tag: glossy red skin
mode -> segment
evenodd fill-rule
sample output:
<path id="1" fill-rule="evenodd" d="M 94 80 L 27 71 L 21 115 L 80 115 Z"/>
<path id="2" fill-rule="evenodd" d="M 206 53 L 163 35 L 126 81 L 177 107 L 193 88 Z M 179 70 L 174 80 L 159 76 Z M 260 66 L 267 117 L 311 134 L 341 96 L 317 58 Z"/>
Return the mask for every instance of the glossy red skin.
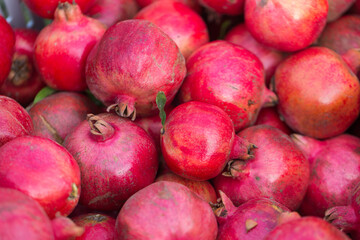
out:
<path id="1" fill-rule="evenodd" d="M 21 105 L 11 98 L 4 96 L 0 95 L 0 147 L 7 142 L 13 139 L 21 136 L 28 135 L 33 133 L 33 123 L 28 113 Z"/>
<path id="2" fill-rule="evenodd" d="M 70 218 L 61 216 L 58 216 L 51 221 L 51 222 L 55 238 L 55 240 L 66 240 L 73 239 L 78 236 L 82 235 L 84 231 L 84 228 L 80 226 L 77 226 Z"/>
<path id="3" fill-rule="evenodd" d="M 0 16 L 0 47 L 1 45 L 0 52 L 0 86 L 1 86 L 7 77 L 10 71 L 12 61 L 12 57 L 14 49 L 15 41 L 15 36 L 14 32 L 12 28 L 7 22 L 3 16 Z"/>
<path id="4" fill-rule="evenodd" d="M 160 1 L 161 2 L 171 2 L 175 1 L 180 2 L 185 4 L 194 10 L 198 12 L 201 10 L 199 5 L 198 0 L 136 0 L 141 7 L 145 7 L 151 4 L 151 3 Z"/>
<path id="5" fill-rule="evenodd" d="M 244 161 L 243 169 L 239 172 L 237 177 L 226 177 L 222 175 L 218 175 L 213 181 L 214 186 L 217 191 L 222 190 L 233 202 L 237 206 L 249 200 L 260 197 L 268 197 L 286 206 L 291 210 L 297 209 L 300 205 L 304 197 L 309 180 L 309 163 L 301 152 L 292 141 L 291 138 L 279 130 L 273 127 L 265 125 L 256 125 L 248 128 L 238 133 L 238 136 L 242 137 L 254 144 L 259 148 L 253 150 L 254 158 Z"/>
<path id="6" fill-rule="evenodd" d="M 87 13 L 90 17 L 97 19 L 108 27 L 112 26 L 114 24 L 119 21 L 133 18 L 138 11 L 139 7 L 136 0 L 96 0 L 95 4 Z"/>
<path id="7" fill-rule="evenodd" d="M 236 132 L 254 124 L 261 107 L 273 100 L 268 96 L 277 97 L 265 87 L 264 70 L 261 62 L 256 56 L 247 50 L 234 44 L 224 41 L 218 40 L 207 44 L 195 51 L 187 60 L 187 67 L 188 73 L 180 90 L 179 97 L 181 102 L 198 101 L 209 103 L 218 106 L 228 114 L 233 121 Z"/>
<path id="8" fill-rule="evenodd" d="M 88 55 L 95 44 L 99 41 L 106 29 L 105 25 L 96 20 L 83 15 L 78 5 L 69 4 L 67 8 L 62 7 L 57 8 L 54 21 L 41 30 L 36 40 L 34 48 L 34 54 L 35 64 L 41 76 L 46 84 L 51 87 L 58 90 L 73 91 L 82 91 L 86 89 L 85 70 L 85 66 Z"/>
<path id="9" fill-rule="evenodd" d="M 37 31 L 29 29 L 14 29 L 16 40 L 14 49 L 13 64 L 17 59 L 20 60 L 24 57 L 26 59 L 27 71 L 26 71 L 29 75 L 26 77 L 20 77 L 21 79 L 19 83 L 15 82 L 8 77 L 0 88 L 0 94 L 5 95 L 12 98 L 25 107 L 32 102 L 37 93 L 42 89 L 45 85 L 41 79 L 35 68 L 33 61 L 34 44 L 38 33 Z M 15 73 L 21 74 L 21 71 L 15 71 L 14 69 Z"/>
<path id="10" fill-rule="evenodd" d="M 225 40 L 245 48 L 256 55 L 262 63 L 264 67 L 266 79 L 266 84 L 268 85 L 277 67 L 281 61 L 285 58 L 285 54 L 282 53 L 274 49 L 267 47 L 260 43 L 256 41 L 247 29 L 245 23 L 240 24 L 235 26 L 228 32 L 224 38 Z"/>
<path id="11" fill-rule="evenodd" d="M 75 239 L 76 240 L 112 240 L 114 239 L 115 231 L 115 223 L 116 223 L 115 219 L 111 217 L 104 214 L 87 213 L 89 214 L 85 214 L 75 217 L 77 218 L 73 218 L 73 221 L 79 226 L 84 227 L 85 230 L 83 234 Z"/>
<path id="12" fill-rule="evenodd" d="M 185 60 L 174 41 L 169 38 L 162 30 L 149 21 L 136 19 L 122 21 L 114 25 L 108 29 L 99 43 L 91 52 L 88 58 L 86 68 L 86 80 L 89 88 L 96 98 L 108 106 L 112 104 L 126 104 L 131 109 L 136 108 L 136 116 L 147 116 L 154 115 L 157 111 L 156 96 L 159 91 L 163 91 L 167 99 L 167 105 L 170 104 L 181 85 L 186 74 Z"/>
<path id="13" fill-rule="evenodd" d="M 83 94 L 72 92 L 58 92 L 43 99 L 30 107 L 28 111 L 34 124 L 34 128 L 33 135 L 47 138 L 62 144 L 65 137 L 75 129 L 82 121 L 86 119 L 87 114 L 96 112 L 97 108 L 93 102 Z"/>
<path id="14" fill-rule="evenodd" d="M 264 240 L 322 240 L 326 239 L 329 240 L 350 240 L 350 238 L 330 224 L 320 218 L 314 217 L 305 217 L 291 221 L 285 223 L 276 227 Z"/>
<path id="15" fill-rule="evenodd" d="M 326 24 L 326 21 L 328 9 L 328 0 L 300 0 L 296 1 L 280 0 L 247 0 L 245 3 L 245 23 L 249 31 L 258 42 L 281 51 L 292 52 L 306 48 L 318 38 Z"/>
<path id="16" fill-rule="evenodd" d="M 230 154 L 234 141 L 235 134 L 233 125 L 226 113 L 216 106 L 201 102 L 192 101 L 187 103 L 182 104 L 175 108 L 167 117 L 164 128 L 165 132 L 160 138 L 162 152 L 164 159 L 167 165 L 174 173 L 186 178 L 199 181 L 209 180 L 221 173 L 230 157 Z"/>
<path id="17" fill-rule="evenodd" d="M 133 239 L 141 240 L 150 239 L 170 239 L 185 240 L 189 239 L 208 240 L 215 240 L 218 228 L 215 216 L 209 204 L 202 199 L 186 187 L 178 183 L 165 181 L 161 181 L 152 184 L 136 193 L 128 200 L 120 211 L 116 221 L 116 227 L 115 240 L 124 239 L 128 240 Z"/>
<path id="18" fill-rule="evenodd" d="M 275 92 L 279 98 L 278 109 L 279 113 L 284 119 L 287 125 L 296 132 L 315 138 L 324 139 L 336 136 L 344 132 L 356 119 L 359 114 L 360 104 L 360 86 L 359 81 L 346 63 L 342 60 L 341 56 L 329 49 L 322 47 L 312 47 L 297 53 L 291 56 L 281 63 L 278 67 L 275 74 Z"/>
<path id="19" fill-rule="evenodd" d="M 171 172 L 167 172 L 160 174 L 155 180 L 155 182 L 162 181 L 167 181 L 179 183 L 187 187 L 192 191 L 197 194 L 203 199 L 207 202 L 216 203 L 217 201 L 217 196 L 213 186 L 207 181 L 196 181 L 184 178 L 177 175 Z"/>
<path id="20" fill-rule="evenodd" d="M 233 1 L 225 0 L 199 0 L 199 2 L 202 6 L 219 14 L 234 15 L 239 15 L 243 13 L 245 0 L 231 0 Z"/>
<path id="21" fill-rule="evenodd" d="M 6 187 L 18 190 L 35 199 L 44 209 L 48 216 L 52 219 L 57 214 L 64 216 L 69 215 L 78 203 L 81 190 L 80 185 L 80 172 L 78 164 L 66 149 L 60 145 L 48 139 L 32 136 L 23 136 L 15 139 L 0 147 L 0 157 L 2 160 L 0 163 L 0 187 Z M 77 193 L 71 194 L 76 184 Z"/>
<path id="22" fill-rule="evenodd" d="M 46 239 L 50 240 L 54 240 L 52 226 L 50 220 L 40 205 L 35 201 L 33 199 L 22 193 L 13 189 L 5 188 L 0 188 L 0 235 L 2 240 L 21 240 L 25 239 L 30 240 Z"/>
<path id="23" fill-rule="evenodd" d="M 283 132 L 288 135 L 292 133 L 291 129 L 281 120 L 278 113 L 277 112 L 276 107 L 269 107 L 261 109 L 261 110 L 254 125 L 261 125 L 263 124 L 275 127 L 276 128 L 277 128 Z"/>
<path id="24" fill-rule="evenodd" d="M 354 14 L 352 15 L 346 15 L 340 18 L 334 22 L 328 24 L 325 28 L 323 32 L 318 40 L 318 44 L 325 47 L 329 48 L 335 51 L 340 54 L 345 54 L 349 49 L 354 48 L 360 48 L 360 16 Z"/>
<path id="25" fill-rule="evenodd" d="M 278 219 L 283 212 L 288 212 L 289 210 L 284 206 L 270 199 L 264 198 L 250 200 L 236 208 L 234 206 L 230 206 L 230 210 L 226 205 L 225 207 L 228 213 L 225 217 L 218 217 L 223 221 L 219 221 L 219 227 L 218 236 L 217 240 L 261 240 L 265 238 L 269 232 L 275 228 L 278 224 Z M 247 230 L 246 223 L 249 220 L 255 221 L 258 224 L 254 228 Z"/>
<path id="26" fill-rule="evenodd" d="M 148 20 L 162 29 L 170 38 L 174 40 L 184 57 L 189 58 L 190 54 L 203 45 L 209 42 L 209 36 L 206 24 L 200 15 L 184 4 L 177 2 L 167 2 L 157 1 L 139 11 L 134 18 Z"/>
<path id="27" fill-rule="evenodd" d="M 60 2 L 64 3 L 65 2 L 73 3 L 73 0 L 23 0 L 26 5 L 35 13 L 40 16 L 44 18 L 52 19 L 54 18 L 54 14 Z M 79 6 L 81 8 L 82 12 L 87 12 L 92 6 L 95 2 L 97 0 L 76 0 L 76 2 Z"/>
<path id="28" fill-rule="evenodd" d="M 357 1 L 355 0 L 328 0 L 329 7 L 327 19 L 327 22 L 331 22 L 336 20 L 340 17 Z"/>
<path id="29" fill-rule="evenodd" d="M 101 119 L 110 124 L 115 131 L 113 136 L 104 141 L 100 141 L 90 133 L 91 128 L 88 121 L 83 121 L 65 140 L 64 145 L 75 158 L 79 164 L 81 172 L 82 186 L 82 191 L 80 200 L 81 204 L 97 210 L 118 210 L 132 194 L 154 182 L 158 167 L 157 151 L 154 143 L 151 137 L 141 128 L 127 119 L 121 118 L 114 114 L 106 113 L 98 115 Z"/>

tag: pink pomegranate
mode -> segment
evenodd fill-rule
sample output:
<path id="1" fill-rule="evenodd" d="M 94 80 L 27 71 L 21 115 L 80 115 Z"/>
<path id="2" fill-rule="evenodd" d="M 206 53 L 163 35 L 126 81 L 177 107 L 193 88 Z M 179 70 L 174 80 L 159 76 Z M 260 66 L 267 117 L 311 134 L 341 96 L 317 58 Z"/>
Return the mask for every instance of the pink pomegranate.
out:
<path id="1" fill-rule="evenodd" d="M 133 18 L 137 12 L 139 7 L 136 0 L 96 0 L 96 3 L 92 7 L 87 13 L 90 17 L 97 19 L 108 27 L 112 26 L 114 24 L 119 21 Z"/>
<path id="2" fill-rule="evenodd" d="M 47 214 L 51 219 L 58 215 L 65 216 L 69 215 L 78 203 L 81 189 L 80 186 L 80 172 L 79 167 L 75 160 L 65 148 L 58 144 L 48 139 L 32 136 L 21 136 L 7 143 L 0 148 L 0 183 L 0 187 L 12 188 L 22 192 L 36 200 L 44 209 Z"/>
<path id="3" fill-rule="evenodd" d="M 187 69 L 188 73 L 180 90 L 179 96 L 182 102 L 195 101 L 206 102 L 217 106 L 224 110 L 231 118 L 235 127 L 235 131 L 238 131 L 254 124 L 261 108 L 274 105 L 277 100 L 276 95 L 265 87 L 264 72 L 262 64 L 256 56 L 249 51 L 237 45 L 224 41 L 218 40 L 204 45 L 192 54 L 187 61 Z"/>
<path id="4" fill-rule="evenodd" d="M 37 31 L 28 29 L 15 29 L 14 31 L 16 36 L 15 51 L 12 61 L 12 65 L 11 70 L 7 78 L 4 83 L 0 88 L 0 94 L 2 94 L 12 98 L 22 105 L 22 106 L 26 106 L 31 103 L 36 95 L 45 85 L 41 79 L 37 71 L 35 70 L 33 61 L 34 45 L 36 38 L 38 34 Z"/>
<path id="5" fill-rule="evenodd" d="M 96 20 L 83 15 L 78 5 L 65 2 L 59 5 L 55 13 L 55 17 L 53 22 L 42 29 L 35 43 L 35 52 L 34 57 L 36 66 L 45 83 L 54 89 L 70 91 L 81 91 L 86 89 L 85 70 L 85 64 L 89 53 L 98 40 L 99 41 L 106 29 L 105 25 Z"/>
<path id="6" fill-rule="evenodd" d="M 54 232 L 55 240 L 68 240 L 73 239 L 76 237 L 82 236 L 82 233 L 83 235 L 85 229 L 81 226 L 76 225 L 71 219 L 66 217 L 60 216 L 59 216 L 54 219 L 53 219 L 51 223 Z"/>
<path id="7" fill-rule="evenodd" d="M 156 96 L 159 91 L 163 91 L 168 99 L 167 103 L 170 104 L 181 85 L 186 73 L 185 60 L 174 41 L 169 38 L 162 30 L 147 20 L 136 20 L 127 20 L 119 22 L 108 29 L 99 43 L 92 51 L 88 59 L 86 67 L 86 79 L 90 90 L 94 95 L 97 98 L 109 107 L 108 110 L 114 110 L 119 115 L 125 117 L 130 117 L 133 121 L 137 115 L 142 116 L 154 115 L 157 111 Z"/>
<path id="8" fill-rule="evenodd" d="M 269 85 L 271 79 L 274 73 L 276 68 L 279 64 L 285 57 L 285 54 L 278 51 L 265 46 L 256 41 L 247 29 L 245 24 L 241 23 L 232 28 L 226 35 L 224 39 L 230 42 L 240 46 L 248 50 L 256 55 L 262 63 L 264 67 L 266 79 L 266 84 Z"/>
<path id="9" fill-rule="evenodd" d="M 204 7 L 219 14 L 234 15 L 239 15 L 243 13 L 245 0 L 230 0 L 232 1 L 226 0 L 199 0 L 199 3 Z"/>
<path id="10" fill-rule="evenodd" d="M 26 195 L 16 190 L 7 188 L 0 188 L 0 235 L 2 240 L 36 240 L 40 239 L 55 240 L 51 223 L 43 208 L 34 200 Z"/>
<path id="11" fill-rule="evenodd" d="M 245 22 L 248 30 L 256 40 L 265 45 L 283 51 L 291 52 L 300 50 L 305 48 L 312 44 L 319 36 L 325 26 L 328 10 L 328 0 L 299 0 L 295 1 L 281 0 L 247 0 L 245 3 Z"/>
<path id="12" fill-rule="evenodd" d="M 321 47 L 312 47 L 294 54 L 282 62 L 276 70 L 273 88 L 279 99 L 278 109 L 279 113 L 284 119 L 287 125 L 295 131 L 308 136 L 321 139 L 333 137 L 343 133 L 356 119 L 359 114 L 360 106 L 360 85 L 359 81 L 352 70 L 360 66 L 360 62 L 353 61 L 351 68 L 342 60 L 340 55 L 327 48 Z M 359 52 L 348 52 L 345 58 L 359 56 Z"/>
<path id="13" fill-rule="evenodd" d="M 217 240 L 223 240 L 227 239 L 238 240 L 263 240 L 269 232 L 278 225 L 278 221 L 282 213 L 290 211 L 286 207 L 273 200 L 265 198 L 252 199 L 241 205 L 238 208 L 234 206 L 230 199 L 220 190 L 220 194 L 222 201 L 218 203 L 215 212 L 217 216 L 219 227 Z"/>
<path id="14" fill-rule="evenodd" d="M 359 34 L 360 26 L 359 28 L 360 22 L 360 16 L 353 14 L 355 15 L 346 15 L 340 18 L 334 22 L 328 24 L 321 35 L 318 40 L 318 44 L 325 47 L 329 48 L 340 54 L 345 54 L 349 50 L 353 48 L 360 48 L 360 32 Z"/>
<path id="15" fill-rule="evenodd" d="M 145 7 L 151 4 L 151 3 L 160 1 L 161 2 L 174 2 L 172 1 L 180 2 L 185 4 L 194 10 L 198 12 L 200 12 L 200 4 L 199 6 L 198 0 L 136 0 L 141 7 Z"/>
<path id="16" fill-rule="evenodd" d="M 162 239 L 186 239 L 209 240 L 215 240 L 218 229 L 216 219 L 209 204 L 202 199 L 186 187 L 178 183 L 165 181 L 161 181 L 152 184 L 131 196 L 120 211 L 116 221 L 116 227 L 115 240 L 124 239 L 132 239 L 143 240 L 151 238 Z"/>
<path id="17" fill-rule="evenodd" d="M 278 226 L 269 233 L 265 239 L 266 240 L 325 240 L 350 240 L 350 238 L 345 234 L 337 229 L 333 226 L 322 219 L 317 217 L 305 217 L 290 221 L 287 222 Z"/>
<path id="18" fill-rule="evenodd" d="M 116 223 L 115 219 L 107 215 L 103 214 L 87 213 L 89 214 L 84 214 L 72 219 L 79 226 L 84 227 L 84 233 L 80 236 L 74 239 L 77 240 L 113 240 L 115 233 L 115 223 Z"/>
<path id="19" fill-rule="evenodd" d="M 120 118 L 114 114 L 106 113 L 98 115 L 88 115 L 87 121 L 83 121 L 74 131 L 67 136 L 64 143 L 65 148 L 74 156 L 80 166 L 82 190 L 80 201 L 83 204 L 93 209 L 102 210 L 118 210 L 132 194 L 154 182 L 158 166 L 157 154 L 154 142 L 148 134 L 140 127 L 133 123 L 128 119 Z"/>
<path id="20" fill-rule="evenodd" d="M 309 215 L 323 217 L 326 209 L 336 206 L 346 205 L 352 189 L 360 179 L 360 156 L 358 152 L 360 145 L 360 139 L 349 135 L 342 135 L 322 142 L 305 136 L 295 135 L 294 141 L 307 157 L 310 164 L 310 182 L 304 199 L 300 208 L 300 212 L 304 215 Z"/>
<path id="21" fill-rule="evenodd" d="M 247 160 L 240 160 L 230 161 L 227 168 L 223 174 L 217 176 L 213 181 L 214 186 L 217 191 L 221 190 L 229 197 L 236 206 L 254 198 L 265 197 L 270 198 L 286 206 L 291 210 L 297 209 L 300 205 L 305 195 L 309 180 L 309 164 L 299 148 L 293 143 L 290 137 L 278 129 L 265 125 L 258 125 L 247 128 L 237 134 L 238 136 L 244 138 L 258 147 L 250 152 L 254 157 Z"/>
<path id="22" fill-rule="evenodd" d="M 355 2 L 353 6 L 351 7 L 350 12 L 355 14 L 359 14 L 360 12 L 360 0 L 355 0 Z"/>
<path id="23" fill-rule="evenodd" d="M 217 201 L 217 196 L 213 186 L 207 181 L 196 181 L 184 178 L 177 175 L 171 172 L 164 172 L 166 173 L 161 173 L 155 180 L 155 182 L 162 181 L 167 181 L 179 183 L 189 188 L 189 189 L 197 194 L 208 203 L 216 203 Z"/>
<path id="24" fill-rule="evenodd" d="M 33 123 L 28 113 L 21 105 L 11 98 L 4 96 L 0 95 L 0 147 L 7 142 L 17 137 L 32 134 L 33 130 Z"/>
<path id="25" fill-rule="evenodd" d="M 23 0 L 24 2 L 33 12 L 42 17 L 45 18 L 53 19 L 54 18 L 54 14 L 59 4 L 60 3 L 64 3 L 66 2 L 71 3 L 75 2 L 74 0 Z M 82 12 L 87 12 L 95 2 L 97 0 L 76 0 L 76 2 L 79 6 L 80 7 Z"/>
<path id="26" fill-rule="evenodd" d="M 164 159 L 167 165 L 174 173 L 186 178 L 199 181 L 208 180 L 220 174 L 229 160 L 234 159 L 245 159 L 250 158 L 249 151 L 255 146 L 244 139 L 235 135 L 234 127 L 231 120 L 225 112 L 218 107 L 207 103 L 192 101 L 180 105 L 173 110 L 167 118 L 164 128 L 164 132 L 161 136 L 161 146 Z"/>
<path id="27" fill-rule="evenodd" d="M 261 125 L 263 124 L 275 127 L 276 128 L 277 128 L 286 134 L 288 134 L 292 133 L 291 129 L 281 120 L 278 113 L 277 114 L 277 109 L 274 107 L 270 107 L 266 108 L 262 108 L 255 123 L 255 125 Z"/>
<path id="28" fill-rule="evenodd" d="M 184 4 L 176 1 L 170 2 L 157 1 L 139 11 L 134 18 L 148 20 L 158 26 L 162 30 L 176 43 L 184 57 L 189 58 L 190 54 L 203 45 L 209 42 L 209 36 L 206 24 L 205 23 L 201 16 Z"/>
<path id="29" fill-rule="evenodd" d="M 328 0 L 329 8 L 327 18 L 327 22 L 331 22 L 337 20 L 343 14 L 354 4 L 356 0 Z"/>
<path id="30" fill-rule="evenodd" d="M 66 136 L 74 130 L 82 121 L 86 119 L 87 114 L 98 111 L 97 107 L 89 98 L 82 94 L 71 92 L 59 92 L 45 98 L 33 105 L 28 110 L 34 124 L 34 135 L 50 139 L 59 143 L 62 144 Z"/>
<path id="31" fill-rule="evenodd" d="M 14 51 L 15 40 L 15 36 L 14 32 L 12 28 L 7 22 L 4 17 L 3 18 L 0 14 L 0 47 L 1 45 L 0 52 L 0 88 L 3 83 L 7 77 L 10 71 L 11 67 L 13 51 Z"/>

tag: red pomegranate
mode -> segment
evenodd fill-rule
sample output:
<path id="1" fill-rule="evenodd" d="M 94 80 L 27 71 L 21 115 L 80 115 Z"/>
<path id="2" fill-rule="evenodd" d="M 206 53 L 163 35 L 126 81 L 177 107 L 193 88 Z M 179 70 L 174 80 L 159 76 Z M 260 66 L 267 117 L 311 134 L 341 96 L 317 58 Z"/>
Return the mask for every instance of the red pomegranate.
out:
<path id="1" fill-rule="evenodd" d="M 174 2 L 172 1 L 180 2 L 185 4 L 194 10 L 198 12 L 200 11 L 200 6 L 198 2 L 198 0 L 136 0 L 141 7 L 145 7 L 151 4 L 151 3 L 160 1 L 161 2 Z"/>
<path id="2" fill-rule="evenodd" d="M 106 29 L 105 25 L 96 20 L 83 15 L 78 5 L 65 2 L 59 5 L 55 13 L 55 17 L 53 22 L 42 29 L 37 38 L 34 46 L 35 52 L 34 57 L 36 66 L 45 83 L 54 89 L 70 91 L 82 91 L 86 89 L 85 70 L 85 64 L 89 53 L 95 44 L 102 36 Z"/>
<path id="3" fill-rule="evenodd" d="M 213 181 L 214 186 L 217 191 L 221 190 L 229 197 L 236 206 L 254 198 L 265 197 L 270 198 L 286 206 L 291 210 L 296 210 L 300 205 L 305 195 L 308 186 L 310 173 L 309 168 L 309 164 L 301 151 L 293 142 L 290 137 L 278 129 L 265 125 L 258 125 L 247 128 L 237 134 L 238 136 L 244 138 L 258 147 L 250 152 L 254 157 L 247 160 L 236 160 L 229 162 L 228 167 L 223 174 L 218 175 Z"/>
<path id="4" fill-rule="evenodd" d="M 266 108 L 262 108 L 255 123 L 255 125 L 261 125 L 263 124 L 275 127 L 282 131 L 286 134 L 288 134 L 288 135 L 292 133 L 291 129 L 281 120 L 278 113 L 277 114 L 277 109 L 274 107 L 270 107 Z"/>
<path id="5" fill-rule="evenodd" d="M 33 133 L 33 123 L 28 113 L 21 105 L 11 98 L 4 96 L 0 95 L 0 147 L 7 142 L 13 139 L 21 136 L 28 135 Z"/>
<path id="6" fill-rule="evenodd" d="M 256 40 L 265 45 L 283 51 L 291 52 L 300 50 L 306 48 L 318 38 L 325 26 L 328 10 L 328 0 L 299 0 L 295 1 L 281 0 L 247 0 L 245 3 L 245 22 L 248 30 Z"/>
<path id="7" fill-rule="evenodd" d="M 99 43 L 92 51 L 88 58 L 86 68 L 86 80 L 90 90 L 94 95 L 98 99 L 108 106 L 108 110 L 114 110 L 119 115 L 125 117 L 130 117 L 133 121 L 137 115 L 142 116 L 154 115 L 157 111 L 156 96 L 159 91 L 163 91 L 166 96 L 168 105 L 172 101 L 179 88 L 182 83 L 186 73 L 185 60 L 174 41 L 169 38 L 163 31 L 152 23 L 146 20 L 136 20 L 127 20 L 119 22 L 108 29 Z"/>
<path id="8" fill-rule="evenodd" d="M 279 113 L 284 119 L 287 125 L 295 131 L 308 136 L 321 139 L 333 137 L 343 133 L 356 119 L 359 114 L 360 106 L 360 85 L 359 81 L 352 70 L 360 66 L 360 62 L 353 61 L 351 69 L 343 60 L 340 55 L 327 48 L 321 47 L 312 47 L 294 54 L 282 62 L 278 67 L 275 73 L 275 79 L 273 87 L 279 101 L 278 106 Z M 347 53 L 346 58 L 351 57 L 355 58 L 360 53 L 356 51 Z"/>
<path id="9" fill-rule="evenodd" d="M 83 205 L 99 210 L 118 210 L 132 194 L 154 182 L 158 166 L 157 154 L 155 145 L 153 140 L 143 129 L 127 119 L 121 118 L 114 114 L 106 113 L 98 115 L 88 115 L 87 121 L 83 121 L 74 131 L 67 136 L 64 143 L 65 148 L 74 156 L 80 167 L 82 189 L 80 201 Z"/>
<path id="10" fill-rule="evenodd" d="M 354 4 L 356 0 L 328 0 L 329 7 L 327 19 L 327 22 L 331 22 L 337 20 L 343 14 Z"/>
<path id="11" fill-rule="evenodd" d="M 116 220 L 116 227 L 115 240 L 126 239 L 132 239 L 143 240 L 151 238 L 162 239 L 186 239 L 209 240 L 215 240 L 218 229 L 216 219 L 209 204 L 202 199 L 186 187 L 178 183 L 165 181 L 161 181 L 152 184 L 131 196 L 122 208 L 119 213 Z"/>
<path id="12" fill-rule="evenodd" d="M 66 2 L 71 3 L 75 2 L 75 0 L 23 0 L 26 5 L 34 12 L 38 15 L 44 18 L 52 19 L 54 18 L 54 14 L 59 4 L 60 3 L 64 3 Z M 95 2 L 97 0 L 76 0 L 76 2 L 79 6 L 80 7 L 82 12 L 87 12 L 90 8 Z"/>
<path id="13" fill-rule="evenodd" d="M 58 215 L 65 216 L 69 215 L 78 203 L 81 190 L 80 185 L 80 172 L 79 167 L 75 160 L 65 148 L 58 144 L 48 139 L 32 136 L 21 136 L 7 143 L 0 148 L 0 183 L 0 187 L 12 188 L 22 192 L 36 200 L 44 209 L 47 214 L 51 219 Z"/>
<path id="14" fill-rule="evenodd" d="M 77 240 L 114 240 L 115 230 L 115 219 L 107 215 L 103 214 L 87 213 L 89 214 L 84 214 L 73 218 L 74 223 L 75 223 L 79 226 L 84 228 L 84 233 L 80 236 L 74 239 Z"/>
<path id="15" fill-rule="evenodd" d="M 195 51 L 187 60 L 187 69 L 188 73 L 180 90 L 179 97 L 182 102 L 195 101 L 205 102 L 216 105 L 225 111 L 229 115 L 233 122 L 235 127 L 235 131 L 238 131 L 254 124 L 261 108 L 274 105 L 277 100 L 276 95 L 265 87 L 264 72 L 263 66 L 259 59 L 249 51 L 239 46 L 222 40 L 218 40 L 207 44 Z"/>
<path id="16" fill-rule="evenodd" d="M 38 92 L 45 86 L 34 66 L 33 60 L 34 50 L 34 45 L 38 32 L 34 30 L 26 29 L 14 29 L 16 39 L 15 48 L 15 52 L 13 56 L 11 70 L 7 78 L 4 83 L 0 88 L 0 94 L 5 95 L 14 99 L 23 106 L 27 106 L 31 103 Z"/>
<path id="17" fill-rule="evenodd" d="M 12 28 L 7 22 L 4 17 L 3 18 L 0 14 L 0 47 L 1 45 L 0 52 L 0 86 L 2 85 L 6 78 L 7 78 L 11 68 L 12 58 L 15 42 L 15 36 L 14 32 Z"/>
<path id="18" fill-rule="evenodd" d="M 139 11 L 134 18 L 148 20 L 158 26 L 162 30 L 176 43 L 184 57 L 189 58 L 190 54 L 203 45 L 209 42 L 209 36 L 206 24 L 205 23 L 201 16 L 184 4 L 176 1 L 171 2 L 157 1 Z"/>
<path id="19" fill-rule="evenodd" d="M 112 26 L 114 24 L 119 21 L 133 18 L 137 12 L 139 7 L 136 0 L 96 0 L 96 3 L 92 7 L 87 13 L 90 17 L 97 19 L 108 27 Z"/>
<path id="20" fill-rule="evenodd" d="M 76 225 L 70 218 L 61 216 L 58 216 L 51 221 L 51 222 L 54 234 L 55 240 L 71 240 L 83 235 L 85 229 L 81 226 Z"/>
<path id="21" fill-rule="evenodd" d="M 225 0 L 199 0 L 199 3 L 204 7 L 219 14 L 234 15 L 239 15 L 243 13 L 245 0 L 231 0 L 233 1 Z"/>
<path id="22" fill-rule="evenodd" d="M 161 136 L 161 143 L 162 153 L 165 161 L 170 170 L 179 175 L 186 178 L 199 181 L 208 180 L 220 174 L 229 160 L 234 159 L 245 159 L 250 158 L 249 151 L 255 146 L 244 139 L 235 135 L 234 127 L 231 120 L 225 112 L 218 107 L 207 103 L 192 101 L 180 105 L 173 110 L 167 118 L 164 127 L 164 132 Z"/>

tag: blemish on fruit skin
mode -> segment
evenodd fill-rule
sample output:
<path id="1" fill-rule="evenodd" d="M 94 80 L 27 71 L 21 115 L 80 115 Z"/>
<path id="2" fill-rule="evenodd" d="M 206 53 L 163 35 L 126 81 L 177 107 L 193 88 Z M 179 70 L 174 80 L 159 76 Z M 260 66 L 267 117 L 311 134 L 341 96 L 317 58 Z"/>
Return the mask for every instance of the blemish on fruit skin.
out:
<path id="1" fill-rule="evenodd" d="M 261 0 L 259 4 L 260 7 L 265 7 L 267 5 L 268 1 L 269 0 Z"/>

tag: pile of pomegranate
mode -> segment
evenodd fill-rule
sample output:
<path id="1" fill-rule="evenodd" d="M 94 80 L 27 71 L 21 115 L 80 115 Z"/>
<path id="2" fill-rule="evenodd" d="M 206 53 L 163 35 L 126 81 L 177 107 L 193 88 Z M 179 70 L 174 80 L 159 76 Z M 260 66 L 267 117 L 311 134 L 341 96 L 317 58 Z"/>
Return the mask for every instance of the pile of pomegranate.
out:
<path id="1" fill-rule="evenodd" d="M 0 239 L 5 240 L 308 240 L 360 240 L 360 0 L 47 0 L 23 0 L 23 4 L 48 23 L 41 30 L 14 28 L 0 14 Z"/>

